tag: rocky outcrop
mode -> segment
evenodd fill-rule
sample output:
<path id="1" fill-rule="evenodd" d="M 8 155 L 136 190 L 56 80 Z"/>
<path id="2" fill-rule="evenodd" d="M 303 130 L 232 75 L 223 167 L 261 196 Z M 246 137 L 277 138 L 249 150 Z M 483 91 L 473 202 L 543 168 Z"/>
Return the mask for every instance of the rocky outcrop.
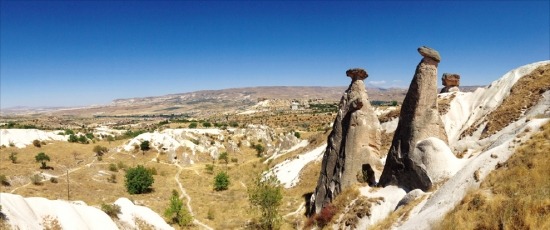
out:
<path id="1" fill-rule="evenodd" d="M 412 159 L 410 155 L 415 148 L 417 142 L 425 139 L 429 137 L 435 137 L 447 143 L 447 136 L 441 119 L 438 112 L 437 103 L 437 69 L 440 58 L 439 53 L 435 50 L 424 46 L 417 49 L 423 58 L 418 65 L 407 94 L 403 102 L 400 114 L 399 121 L 387 158 L 385 167 L 380 178 L 379 185 L 384 186 L 393 184 L 410 190 L 419 188 L 425 191 L 429 189 L 432 185 L 432 181 L 424 168 Z"/>
<path id="2" fill-rule="evenodd" d="M 448 73 L 444 73 L 442 77 L 442 83 L 444 86 L 440 93 L 454 92 L 458 92 L 460 91 L 459 87 L 460 83 L 460 75 L 456 74 Z"/>
<path id="3" fill-rule="evenodd" d="M 369 101 L 363 80 L 369 76 L 364 69 L 351 69 L 346 72 L 346 75 L 352 78 L 352 82 L 341 99 L 337 116 L 334 123 L 332 131 L 328 138 L 327 147 L 323 156 L 322 166 L 318 182 L 315 191 L 311 197 L 308 209 L 308 215 L 319 213 L 324 206 L 329 203 L 343 190 L 358 182 L 358 178 L 361 180 L 370 181 L 369 177 L 365 180 L 363 175 L 363 171 L 369 172 L 373 170 L 363 170 L 369 167 L 375 170 L 377 166 L 381 166 L 379 153 L 380 145 L 380 124 Z"/>

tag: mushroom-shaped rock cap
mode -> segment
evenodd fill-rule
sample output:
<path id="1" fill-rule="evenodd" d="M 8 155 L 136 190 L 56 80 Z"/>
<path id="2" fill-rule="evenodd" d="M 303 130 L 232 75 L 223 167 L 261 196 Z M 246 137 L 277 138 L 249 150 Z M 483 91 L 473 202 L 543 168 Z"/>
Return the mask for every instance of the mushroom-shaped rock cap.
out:
<path id="1" fill-rule="evenodd" d="M 439 63 L 441 59 L 439 54 L 438 51 L 435 50 L 426 46 L 423 46 L 418 48 L 418 52 L 424 57 L 428 57 L 434 60 Z"/>
<path id="2" fill-rule="evenodd" d="M 362 80 L 367 78 L 368 76 L 367 72 L 363 69 L 359 68 L 354 68 L 346 71 L 346 75 L 354 80 Z"/>

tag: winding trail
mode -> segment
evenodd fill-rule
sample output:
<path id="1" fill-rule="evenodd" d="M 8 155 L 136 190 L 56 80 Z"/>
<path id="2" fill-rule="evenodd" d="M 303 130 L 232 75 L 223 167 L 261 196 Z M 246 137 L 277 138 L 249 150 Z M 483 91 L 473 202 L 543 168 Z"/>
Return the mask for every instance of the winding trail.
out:
<path id="1" fill-rule="evenodd" d="M 179 182 L 179 177 L 182 171 L 183 171 L 183 167 L 182 166 L 178 164 L 173 164 L 178 167 L 178 171 L 174 177 L 175 180 L 182 194 L 181 193 L 180 198 L 185 197 L 186 197 L 187 201 L 186 205 L 188 209 L 190 214 L 194 217 L 193 219 L 193 223 L 198 225 L 202 227 L 204 229 L 212 230 L 214 229 L 205 224 L 201 222 L 196 218 L 193 216 L 195 216 L 192 209 L 191 204 L 190 206 L 191 201 L 191 197 L 187 194 L 180 181 Z"/>

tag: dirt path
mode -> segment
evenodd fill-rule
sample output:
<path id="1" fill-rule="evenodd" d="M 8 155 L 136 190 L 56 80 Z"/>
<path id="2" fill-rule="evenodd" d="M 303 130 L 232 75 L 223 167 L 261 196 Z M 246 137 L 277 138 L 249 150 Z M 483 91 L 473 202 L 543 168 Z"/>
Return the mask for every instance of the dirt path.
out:
<path id="1" fill-rule="evenodd" d="M 183 171 L 183 167 L 178 164 L 173 164 L 178 167 L 178 171 L 175 176 L 174 178 L 181 192 L 181 194 L 180 198 L 185 197 L 186 197 L 187 201 L 186 205 L 188 209 L 190 214 L 193 216 L 195 216 L 195 215 L 190 204 L 191 202 L 191 197 L 187 194 L 180 181 L 179 182 L 179 177 L 182 171 Z M 213 230 L 214 229 L 205 224 L 201 222 L 196 218 L 194 218 L 193 221 L 193 223 L 198 225 L 205 229 Z"/>

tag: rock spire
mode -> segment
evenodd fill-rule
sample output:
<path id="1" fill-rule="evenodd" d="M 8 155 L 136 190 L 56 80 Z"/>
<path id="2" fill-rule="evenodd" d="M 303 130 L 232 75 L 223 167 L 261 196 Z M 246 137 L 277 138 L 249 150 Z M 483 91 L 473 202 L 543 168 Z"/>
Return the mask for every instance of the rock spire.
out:
<path id="1" fill-rule="evenodd" d="M 417 142 L 425 139 L 429 137 L 435 137 L 447 143 L 447 136 L 441 119 L 438 113 L 437 102 L 437 67 L 441 59 L 437 51 L 428 47 L 423 46 L 417 49 L 423 57 L 419 64 L 417 65 L 415 74 L 411 82 L 409 89 L 403 102 L 399 118 L 399 122 L 386 160 L 386 164 L 380 178 L 379 185 L 384 186 L 394 184 L 411 190 L 419 188 L 425 191 L 432 186 L 432 182 L 426 171 L 419 162 L 411 158 L 410 155 L 415 148 Z"/>
<path id="2" fill-rule="evenodd" d="M 333 128 L 327 140 L 327 147 L 323 157 L 321 170 L 316 189 L 310 198 L 307 213 L 309 215 L 320 212 L 323 207 L 330 202 L 343 190 L 358 182 L 358 179 L 367 182 L 375 183 L 375 176 L 373 172 L 380 172 L 375 168 L 382 167 L 379 154 L 380 146 L 380 124 L 369 101 L 365 87 L 364 81 L 368 76 L 367 72 L 361 68 L 351 69 L 346 71 L 346 75 L 352 79 L 350 86 L 345 92 L 341 99 L 337 116 L 334 122 Z"/>

